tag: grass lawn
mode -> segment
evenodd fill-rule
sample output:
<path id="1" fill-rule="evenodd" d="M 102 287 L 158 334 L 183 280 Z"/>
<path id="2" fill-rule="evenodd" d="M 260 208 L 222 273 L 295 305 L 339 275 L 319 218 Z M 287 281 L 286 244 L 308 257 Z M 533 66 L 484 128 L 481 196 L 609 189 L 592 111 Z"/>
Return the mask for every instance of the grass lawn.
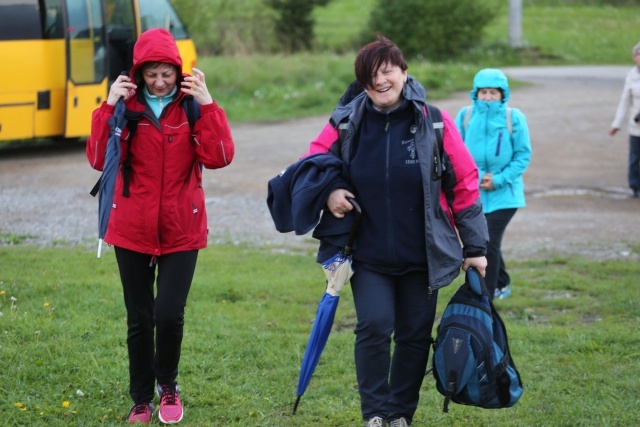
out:
<path id="1" fill-rule="evenodd" d="M 353 363 L 355 313 L 349 287 L 344 290 L 331 337 L 295 417 L 291 415 L 299 369 L 318 302 L 324 291 L 324 275 L 314 260 L 313 248 L 303 254 L 288 254 L 285 248 L 252 248 L 244 245 L 212 246 L 202 251 L 186 312 L 185 336 L 179 377 L 185 409 L 184 426 L 291 427 L 360 425 L 360 410 Z M 640 296 L 636 274 L 640 272 L 640 264 L 634 260 L 591 261 L 558 257 L 543 261 L 510 261 L 514 296 L 497 304 L 507 325 L 512 353 L 524 381 L 525 393 L 515 408 L 495 411 L 452 405 L 448 414 L 442 412 L 443 397 L 436 392 L 433 377 L 427 376 L 413 426 L 636 426 L 640 397 Z M 129 408 L 125 312 L 117 269 L 112 249 L 96 261 L 93 248 L 73 247 L 39 248 L 22 245 L 20 236 L 0 235 L 0 362 L 1 366 L 0 409 L 2 426 L 124 426 Z M 269 121 L 329 113 L 352 77 L 354 52 L 345 51 L 343 43 L 359 31 L 371 1 L 345 0 L 317 10 L 319 44 L 340 52 L 268 57 L 199 57 L 199 67 L 205 71 L 210 91 L 225 109 L 232 122 Z M 507 17 L 499 17 L 487 30 L 484 47 L 453 63 L 435 64 L 425 61 L 409 61 L 409 72 L 426 86 L 429 98 L 445 97 L 457 90 L 469 91 L 473 77 L 480 68 L 513 65 L 562 64 L 631 64 L 630 49 L 637 42 L 640 13 L 631 8 L 526 6 L 523 19 L 526 48 L 516 52 L 505 48 Z M 440 292 L 440 313 L 461 280 Z M 362 14 L 346 14 L 347 7 L 362 7 Z"/>
<path id="2" fill-rule="evenodd" d="M 352 426 L 361 424 L 352 352 L 355 315 L 349 287 L 343 291 L 332 335 L 295 417 L 290 414 L 295 399 L 299 367 L 318 302 L 324 290 L 324 275 L 310 254 L 284 254 L 279 250 L 233 246 L 212 246 L 201 252 L 195 280 L 187 307 L 184 345 L 179 378 L 183 391 L 186 426 Z M 640 375 L 640 303 L 635 275 L 640 269 L 636 261 L 591 262 L 559 258 L 548 261 L 510 262 L 514 296 L 497 304 L 508 327 L 512 352 L 523 379 L 526 391 L 517 406 L 503 410 L 486 410 L 453 404 L 448 415 L 442 412 L 443 397 L 436 392 L 433 377 L 427 375 L 414 425 L 487 426 L 630 426 L 636 423 L 640 392 L 637 379 Z M 129 409 L 125 314 L 115 259 L 111 250 L 98 261 L 93 251 L 80 248 L 46 249 L 18 246 L 0 248 L 0 357 L 3 375 L 0 389 L 2 426 L 87 426 L 123 424 Z M 459 281 L 440 292 L 439 313 L 457 287 Z"/>

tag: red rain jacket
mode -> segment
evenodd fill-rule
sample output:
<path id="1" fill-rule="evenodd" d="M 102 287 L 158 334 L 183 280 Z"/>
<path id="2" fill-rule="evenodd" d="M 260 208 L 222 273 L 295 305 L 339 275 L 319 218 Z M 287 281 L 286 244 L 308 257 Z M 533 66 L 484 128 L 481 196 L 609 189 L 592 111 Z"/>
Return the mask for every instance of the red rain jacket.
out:
<path id="1" fill-rule="evenodd" d="M 167 105 L 158 120 L 146 104 L 141 93 L 129 97 L 125 103 L 129 111 L 145 111 L 130 142 L 128 127 L 123 130 L 121 140 L 121 164 L 129 154 L 131 161 L 130 197 L 123 197 L 123 176 L 121 167 L 116 180 L 113 203 L 105 239 L 108 244 L 155 256 L 180 251 L 200 249 L 206 247 L 208 230 L 200 164 L 209 169 L 221 168 L 230 164 L 234 155 L 234 144 L 225 112 L 215 102 L 200 106 L 200 116 L 195 125 L 192 137 L 182 102 L 185 94 L 179 90 L 183 76 L 176 81 L 178 89 L 172 102 Z M 135 81 L 136 73 L 144 62 L 155 61 L 170 63 L 182 68 L 182 62 L 175 41 L 169 32 L 161 29 L 152 29 L 142 34 L 135 45 L 131 78 Z M 104 103 L 93 112 L 91 132 L 86 147 L 88 161 L 94 169 L 103 170 L 106 146 L 109 136 L 108 119 L 113 115 L 114 107 Z M 137 90 L 141 91 L 144 83 L 138 72 Z"/>

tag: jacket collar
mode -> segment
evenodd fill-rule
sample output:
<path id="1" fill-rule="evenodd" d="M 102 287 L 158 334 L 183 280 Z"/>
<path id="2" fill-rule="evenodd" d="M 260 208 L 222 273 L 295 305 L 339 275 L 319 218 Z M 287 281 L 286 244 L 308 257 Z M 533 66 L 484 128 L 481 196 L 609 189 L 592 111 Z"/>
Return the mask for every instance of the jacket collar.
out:
<path id="1" fill-rule="evenodd" d="M 426 102 L 426 92 L 422 85 L 415 80 L 411 75 L 408 75 L 402 91 L 404 99 L 414 103 L 414 106 L 421 111 Z M 362 101 L 367 97 L 366 92 L 363 91 L 354 98 L 348 104 L 344 105 L 340 104 L 334 110 L 330 119 L 331 124 L 336 128 L 339 124 L 347 118 L 356 110 L 358 106 L 362 105 Z"/>

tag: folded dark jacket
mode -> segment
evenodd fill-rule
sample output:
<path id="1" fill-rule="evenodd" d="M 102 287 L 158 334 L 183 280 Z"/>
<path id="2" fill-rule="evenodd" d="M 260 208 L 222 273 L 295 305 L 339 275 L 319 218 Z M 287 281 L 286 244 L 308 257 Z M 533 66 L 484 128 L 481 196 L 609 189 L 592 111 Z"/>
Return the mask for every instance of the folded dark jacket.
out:
<path id="1" fill-rule="evenodd" d="M 343 161 L 332 154 L 320 153 L 303 158 L 288 167 L 277 176 L 268 181 L 268 189 L 267 204 L 276 228 L 280 232 L 288 232 L 293 231 L 298 235 L 306 234 L 318 225 L 322 211 L 331 192 L 338 188 L 352 190 L 343 176 Z M 331 235 L 335 232 L 326 229 L 328 225 L 323 227 L 322 234 Z M 322 217 L 334 217 L 330 213 Z"/>

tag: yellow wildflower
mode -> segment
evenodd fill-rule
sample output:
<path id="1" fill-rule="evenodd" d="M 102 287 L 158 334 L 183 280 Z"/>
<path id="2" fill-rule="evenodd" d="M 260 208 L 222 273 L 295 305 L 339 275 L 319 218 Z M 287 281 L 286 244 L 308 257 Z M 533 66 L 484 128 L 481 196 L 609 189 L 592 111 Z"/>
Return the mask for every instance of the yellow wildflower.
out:
<path id="1" fill-rule="evenodd" d="M 67 408 L 70 406 L 70 402 L 69 401 L 65 401 L 63 402 L 62 403 L 62 407 Z"/>
<path id="2" fill-rule="evenodd" d="M 13 405 L 19 408 L 22 408 L 24 406 L 23 403 L 19 402 L 17 402 Z"/>
<path id="3" fill-rule="evenodd" d="M 50 303 L 49 302 L 45 302 L 44 305 L 44 307 L 49 307 L 50 305 Z"/>

